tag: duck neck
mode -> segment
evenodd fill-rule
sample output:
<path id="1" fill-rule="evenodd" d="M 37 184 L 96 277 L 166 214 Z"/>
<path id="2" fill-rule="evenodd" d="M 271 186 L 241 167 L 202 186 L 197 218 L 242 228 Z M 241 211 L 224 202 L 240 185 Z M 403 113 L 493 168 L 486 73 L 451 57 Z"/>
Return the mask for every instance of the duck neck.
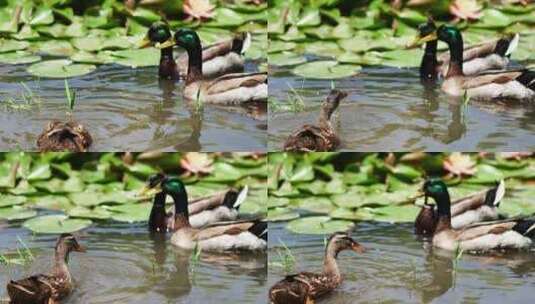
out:
<path id="1" fill-rule="evenodd" d="M 331 277 L 335 277 L 339 278 L 341 276 L 336 260 L 339 251 L 335 246 L 334 244 L 328 244 L 325 253 L 324 261 L 323 266 L 323 273 Z"/>
<path id="2" fill-rule="evenodd" d="M 65 244 L 60 244 L 56 247 L 55 256 L 55 264 L 53 272 L 54 277 L 66 278 L 70 281 L 70 273 L 68 268 L 69 252 Z"/>
<path id="3" fill-rule="evenodd" d="M 167 230 L 166 215 L 165 202 L 166 194 L 162 192 L 156 194 L 154 200 L 153 204 L 149 218 L 149 230 L 157 232 L 164 232 Z"/>
<path id="4" fill-rule="evenodd" d="M 321 129 L 332 129 L 332 125 L 330 120 L 335 108 L 327 106 L 323 105 L 325 106 L 322 106 L 318 120 L 318 123 Z"/>
<path id="5" fill-rule="evenodd" d="M 159 76 L 163 78 L 171 78 L 173 79 L 178 78 L 177 65 L 174 59 L 173 54 L 173 47 L 169 47 L 161 50 L 161 54 L 159 68 Z"/>
<path id="6" fill-rule="evenodd" d="M 448 44 L 450 55 L 450 61 L 448 71 L 446 78 L 456 76 L 463 76 L 463 43 L 462 36 L 460 35 L 453 41 L 449 41 Z"/>
<path id="7" fill-rule="evenodd" d="M 436 229 L 436 232 L 439 232 L 443 230 L 451 229 L 451 204 L 450 197 L 448 191 L 438 195 L 434 197 L 437 204 L 438 221 Z"/>
<path id="8" fill-rule="evenodd" d="M 194 46 L 187 49 L 188 57 L 188 72 L 186 80 L 186 83 L 192 83 L 201 80 L 203 76 L 202 69 L 202 49 L 200 44 L 195 44 Z"/>
<path id="9" fill-rule="evenodd" d="M 187 227 L 191 227 L 189 220 L 188 201 L 187 193 L 185 191 L 181 191 L 183 192 L 170 194 L 174 201 L 175 211 L 175 230 L 179 230 L 179 229 Z"/>
<path id="10" fill-rule="evenodd" d="M 426 42 L 426 46 L 425 50 L 420 67 L 420 77 L 422 81 L 433 81 L 437 79 L 437 66 L 438 66 L 436 54 L 437 52 L 437 41 L 436 40 L 432 41 Z"/>

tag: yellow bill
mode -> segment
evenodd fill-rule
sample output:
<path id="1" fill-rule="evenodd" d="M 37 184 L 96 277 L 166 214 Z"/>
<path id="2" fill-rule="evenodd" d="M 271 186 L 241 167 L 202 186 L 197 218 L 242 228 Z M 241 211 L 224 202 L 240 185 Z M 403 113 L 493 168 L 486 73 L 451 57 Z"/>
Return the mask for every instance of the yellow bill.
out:
<path id="1" fill-rule="evenodd" d="M 162 49 L 171 47 L 175 46 L 175 42 L 173 38 L 172 37 L 166 41 L 162 43 L 156 43 L 155 47 L 159 49 Z"/>
<path id="2" fill-rule="evenodd" d="M 146 48 L 150 46 L 151 46 L 152 42 L 149 38 L 150 37 L 146 36 L 138 43 L 138 47 L 141 48 Z"/>
<path id="3" fill-rule="evenodd" d="M 417 46 L 425 43 L 429 41 L 437 40 L 437 36 L 436 31 L 433 32 L 423 37 L 419 36 L 416 36 L 414 40 L 409 44 L 408 43 L 407 48 L 413 48 Z"/>

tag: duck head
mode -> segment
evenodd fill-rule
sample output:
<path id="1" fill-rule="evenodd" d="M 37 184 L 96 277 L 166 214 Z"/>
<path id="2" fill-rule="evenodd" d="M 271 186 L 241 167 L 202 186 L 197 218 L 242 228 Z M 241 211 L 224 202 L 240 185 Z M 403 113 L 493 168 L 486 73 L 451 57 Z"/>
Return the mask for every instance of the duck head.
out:
<path id="1" fill-rule="evenodd" d="M 174 47 L 174 41 L 172 41 L 172 35 L 168 24 L 163 22 L 159 21 L 152 24 L 143 40 L 140 42 L 139 47 L 143 48 L 151 46 L 154 46 L 161 49 L 161 48 Z"/>
<path id="2" fill-rule="evenodd" d="M 68 233 L 65 233 L 60 235 L 56 244 L 56 252 L 67 254 L 73 251 L 78 252 L 86 252 L 86 248 L 79 244 L 78 240 L 72 234 Z"/>
<path id="3" fill-rule="evenodd" d="M 47 126 L 41 135 L 38 144 L 41 151 L 61 151 L 84 152 L 86 151 L 92 143 L 92 137 L 84 126 L 75 122 L 70 122 L 64 123 L 60 121 L 51 121 Z"/>
<path id="4" fill-rule="evenodd" d="M 349 234 L 345 232 L 335 232 L 328 240 L 327 247 L 327 251 L 333 251 L 335 258 L 338 254 L 338 253 L 344 250 L 351 250 L 358 253 L 365 253 L 365 248 L 352 238 L 351 238 Z"/>
<path id="5" fill-rule="evenodd" d="M 150 196 L 154 195 L 158 193 L 163 193 L 171 195 L 171 196 L 178 195 L 185 192 L 185 187 L 182 181 L 177 177 L 171 176 L 161 173 L 157 173 L 149 177 L 145 186 L 138 194 L 142 196 Z"/>
<path id="6" fill-rule="evenodd" d="M 425 196 L 426 204 L 429 196 L 434 199 L 437 205 L 438 212 L 439 216 L 450 216 L 450 206 L 451 204 L 448 190 L 446 185 L 441 179 L 437 178 L 430 178 L 425 181 L 423 187 L 423 191 Z"/>

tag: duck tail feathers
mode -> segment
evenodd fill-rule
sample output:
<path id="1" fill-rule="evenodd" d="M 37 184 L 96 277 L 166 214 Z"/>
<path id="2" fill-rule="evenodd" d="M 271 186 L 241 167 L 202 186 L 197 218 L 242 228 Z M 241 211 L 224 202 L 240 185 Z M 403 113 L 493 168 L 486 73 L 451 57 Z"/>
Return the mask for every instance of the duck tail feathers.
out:
<path id="1" fill-rule="evenodd" d="M 524 236 L 531 238 L 535 238 L 535 219 L 525 219 L 527 220 L 522 220 L 518 221 L 516 225 L 513 228 L 513 230 L 519 233 Z"/>
<path id="2" fill-rule="evenodd" d="M 517 81 L 527 88 L 528 88 L 533 91 L 535 91 L 535 71 L 531 70 L 524 70 L 520 76 L 515 79 Z"/>
<path id="3" fill-rule="evenodd" d="M 253 233 L 253 234 L 259 238 L 263 239 L 263 240 L 267 241 L 268 233 L 268 226 L 267 222 L 263 221 L 257 221 L 250 229 L 249 227 L 249 232 Z"/>
<path id="4" fill-rule="evenodd" d="M 502 38 L 497 41 L 496 44 L 494 52 L 495 53 L 503 57 L 510 57 L 511 55 L 516 49 L 518 45 L 519 39 L 519 34 L 516 34 L 512 36 L 511 35 Z"/>
<path id="5" fill-rule="evenodd" d="M 244 55 L 246 51 L 250 48 L 251 44 L 251 35 L 249 32 L 245 32 L 235 36 L 232 43 L 232 52 L 234 52 L 241 55 Z"/>
<path id="6" fill-rule="evenodd" d="M 519 42 L 519 35 L 517 32 L 513 37 L 505 53 L 505 56 L 510 57 L 513 52 L 515 51 L 518 46 Z"/>
<path id="7" fill-rule="evenodd" d="M 233 205 L 233 206 L 235 209 L 239 209 L 240 205 L 247 199 L 248 193 L 248 185 L 245 185 L 241 190 L 238 195 Z"/>
<path id="8" fill-rule="evenodd" d="M 240 54 L 244 55 L 250 47 L 252 43 L 252 37 L 250 33 L 248 32 L 247 31 L 244 35 L 244 39 Z"/>
<path id="9" fill-rule="evenodd" d="M 505 195 L 505 183 L 503 179 L 498 182 L 496 186 L 488 191 L 487 191 L 485 199 L 485 204 L 488 206 L 494 207 L 498 207 L 501 202 L 501 201 Z"/>

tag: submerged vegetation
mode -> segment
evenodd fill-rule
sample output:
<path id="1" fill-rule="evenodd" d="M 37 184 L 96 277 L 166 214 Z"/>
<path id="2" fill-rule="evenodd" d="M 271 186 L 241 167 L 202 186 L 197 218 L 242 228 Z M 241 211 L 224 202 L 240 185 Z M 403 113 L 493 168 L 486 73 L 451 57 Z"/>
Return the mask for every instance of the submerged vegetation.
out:
<path id="1" fill-rule="evenodd" d="M 268 12 L 269 58 L 269 65 L 283 67 L 296 67 L 291 71 L 296 75 L 307 78 L 328 79 L 348 77 L 357 74 L 362 66 L 383 65 L 397 67 L 414 67 L 419 66 L 423 51 L 419 49 L 406 50 L 406 46 L 417 33 L 417 26 L 426 21 L 428 16 L 432 16 L 439 22 L 453 23 L 463 31 L 463 37 L 468 44 L 482 42 L 506 33 L 520 33 L 520 42 L 519 47 L 512 56 L 512 60 L 535 60 L 532 50 L 534 46 L 535 32 L 533 17 L 535 10 L 535 3 L 522 4 L 521 1 L 502 1 L 502 5 L 492 1 L 460 0 L 432 1 L 388 1 L 382 0 L 362 1 L 340 0 L 270 0 Z M 317 62 L 313 58 L 323 58 Z"/>
<path id="2" fill-rule="evenodd" d="M 430 153 L 417 152 L 413 153 L 270 153 L 268 164 L 269 177 L 268 182 L 269 199 L 268 204 L 268 220 L 273 221 L 288 221 L 286 228 L 294 233 L 319 234 L 326 234 L 352 227 L 356 221 L 413 222 L 423 201 L 417 194 L 425 177 L 438 176 L 446 180 L 450 188 L 452 198 L 463 196 L 493 184 L 505 178 L 506 196 L 499 208 L 500 212 L 511 216 L 535 214 L 535 204 L 533 200 L 535 189 L 531 181 L 535 176 L 535 159 L 531 153 L 467 154 L 459 153 Z"/>
<path id="3" fill-rule="evenodd" d="M 213 5 L 202 5 L 207 1 L 135 1 L 103 0 L 88 1 L 70 0 L 51 0 L 29 1 L 8 0 L 0 2 L 0 63 L 9 64 L 33 64 L 28 67 L 28 73 L 41 77 L 65 78 L 87 74 L 95 70 L 97 65 L 113 63 L 133 67 L 157 65 L 159 61 L 159 51 L 153 48 L 139 50 L 137 46 L 142 39 L 151 23 L 160 20 L 165 20 L 175 29 L 181 27 L 194 27 L 206 45 L 230 37 L 237 31 L 248 31 L 253 33 L 253 45 L 246 54 L 247 58 L 256 60 L 266 58 L 264 51 L 267 45 L 265 13 L 266 4 L 261 1 L 245 1 L 241 0 L 225 1 L 210 1 Z"/>
<path id="4" fill-rule="evenodd" d="M 265 203 L 267 199 L 265 191 L 266 167 L 266 155 L 256 154 L 143 153 L 139 154 L 123 153 L 98 153 L 84 154 L 62 153 L 32 153 L 16 152 L 0 154 L 0 170 L 2 177 L 0 181 L 0 218 L 23 226 L 37 233 L 60 233 L 80 230 L 102 221 L 135 222 L 144 222 L 148 220 L 152 204 L 148 198 L 135 196 L 137 192 L 142 188 L 148 176 L 160 171 L 181 176 L 187 185 L 190 198 L 205 196 L 226 188 L 248 185 L 250 190 L 247 200 L 241 205 L 240 212 L 247 214 L 266 214 Z"/>

